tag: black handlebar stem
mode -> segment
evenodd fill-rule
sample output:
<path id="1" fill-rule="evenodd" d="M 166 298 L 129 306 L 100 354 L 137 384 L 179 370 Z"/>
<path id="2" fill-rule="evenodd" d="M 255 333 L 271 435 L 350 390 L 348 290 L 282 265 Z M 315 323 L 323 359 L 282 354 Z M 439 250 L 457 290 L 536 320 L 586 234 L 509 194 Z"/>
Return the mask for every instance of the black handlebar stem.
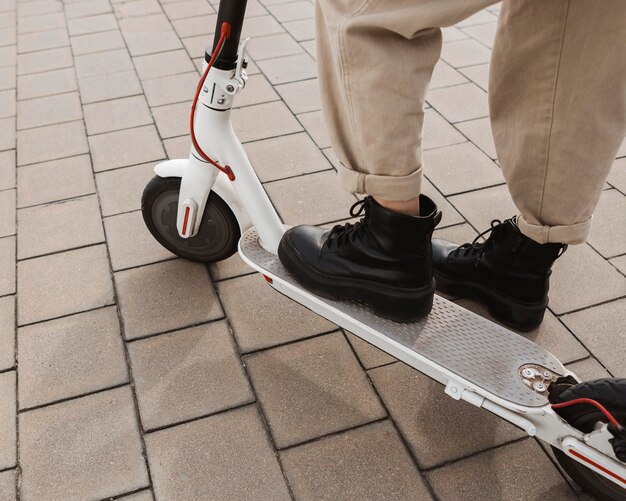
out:
<path id="1" fill-rule="evenodd" d="M 237 59 L 237 53 L 247 4 L 247 0 L 221 0 L 219 7 L 213 45 L 214 50 L 220 38 L 222 24 L 225 22 L 229 23 L 231 27 L 231 32 L 229 37 L 225 42 L 219 57 L 214 63 L 214 67 L 223 70 L 229 70 L 236 67 Z M 205 54 L 205 59 L 208 63 L 212 53 L 207 50 Z"/>

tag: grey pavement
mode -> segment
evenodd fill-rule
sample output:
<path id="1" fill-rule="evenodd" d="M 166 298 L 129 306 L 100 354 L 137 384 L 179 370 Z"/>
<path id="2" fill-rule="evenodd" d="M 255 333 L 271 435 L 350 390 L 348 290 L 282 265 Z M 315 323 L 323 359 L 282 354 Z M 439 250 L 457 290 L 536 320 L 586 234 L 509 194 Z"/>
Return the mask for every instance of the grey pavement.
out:
<path id="1" fill-rule="evenodd" d="M 140 195 L 158 160 L 188 157 L 188 114 L 205 47 L 213 39 L 215 0 L 0 0 L 0 500 L 286 500 L 476 500 L 578 499 L 578 489 L 561 472 L 545 448 L 510 425 L 465 403 L 450 400 L 436 383 L 272 290 L 236 256 L 208 267 L 176 258 L 152 239 L 141 219 Z M 252 36 L 248 86 L 237 99 L 232 120 L 269 195 L 286 223 L 330 224 L 345 219 L 355 198 L 337 186 L 334 157 L 322 118 L 317 87 L 312 0 L 250 0 L 243 35 Z M 425 190 L 445 211 L 437 236 L 469 242 L 495 218 L 509 218 L 515 211 L 499 168 L 489 127 L 486 89 L 489 57 L 498 13 L 498 5 L 444 30 L 443 58 L 436 67 L 427 101 L 425 138 Z M 626 272 L 626 149 L 623 144 L 600 201 L 589 243 L 571 248 L 554 266 L 550 308 L 543 326 L 526 335 L 552 351 L 582 377 L 625 376 Z M 463 300 L 462 305 L 485 315 L 478 305 Z"/>

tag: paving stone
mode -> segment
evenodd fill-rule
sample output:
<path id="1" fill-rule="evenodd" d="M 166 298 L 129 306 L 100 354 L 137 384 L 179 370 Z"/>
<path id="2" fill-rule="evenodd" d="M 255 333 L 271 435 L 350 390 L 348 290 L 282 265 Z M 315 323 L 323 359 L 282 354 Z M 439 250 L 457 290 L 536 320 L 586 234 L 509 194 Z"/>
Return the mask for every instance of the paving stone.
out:
<path id="1" fill-rule="evenodd" d="M 111 12 L 111 6 L 107 0 L 85 0 L 87 1 L 74 2 L 70 3 L 65 6 L 65 14 L 68 19 L 90 16 Z"/>
<path id="2" fill-rule="evenodd" d="M 20 19 L 18 23 L 13 22 L 12 25 L 17 24 L 17 35 L 32 32 L 47 31 L 66 27 L 65 15 L 61 12 L 57 13 L 53 13 L 34 16 L 30 16 Z"/>
<path id="3" fill-rule="evenodd" d="M 465 84 L 433 90 L 428 94 L 428 102 L 448 120 L 452 123 L 480 118 L 488 116 L 488 107 L 487 96 L 485 92 L 473 83 Z"/>
<path id="4" fill-rule="evenodd" d="M 162 13 L 157 13 L 157 14 L 121 19 L 119 24 L 125 36 L 133 34 L 144 33 L 151 33 L 153 34 L 165 32 L 171 30 L 171 24 L 167 17 Z"/>
<path id="5" fill-rule="evenodd" d="M 425 150 L 466 142 L 466 138 L 436 112 L 432 109 L 427 109 L 424 114 L 423 136 L 422 143 L 422 148 Z"/>
<path id="6" fill-rule="evenodd" d="M 501 185 L 449 197 L 449 201 L 467 220 L 476 229 L 481 232 L 489 228 L 492 220 L 497 219 L 504 220 L 513 216 L 518 212 L 505 185 Z"/>
<path id="7" fill-rule="evenodd" d="M 19 381 L 19 402 L 22 409 L 88 393 L 127 382 L 128 378 L 124 348 L 115 306 L 20 328 L 18 332 Z"/>
<path id="8" fill-rule="evenodd" d="M 142 457 L 142 447 L 130 388 L 126 386 L 20 414 L 21 499 L 55 499 L 74 500 L 90 498 L 103 499 L 147 486 L 149 481 L 145 463 Z"/>
<path id="9" fill-rule="evenodd" d="M 223 314 L 217 297 L 209 279 L 208 273 L 203 265 L 182 260 L 174 260 L 115 273 L 119 304 L 124 319 L 126 340 L 181 328 L 220 318 Z"/>
<path id="10" fill-rule="evenodd" d="M 37 98 L 21 101 L 18 104 L 18 109 L 17 126 L 18 130 L 27 129 L 60 123 L 73 121 L 82 119 L 83 116 L 79 94 L 76 92 Z"/>
<path id="11" fill-rule="evenodd" d="M 311 79 L 277 86 L 277 90 L 285 102 L 294 114 L 315 111 L 321 109 L 321 105 L 319 95 L 318 83 L 317 79 Z"/>
<path id="12" fill-rule="evenodd" d="M 607 377 L 611 377 L 611 374 L 595 359 L 590 357 L 584 360 L 579 361 L 566 365 L 567 369 L 571 371 L 579 377 L 583 381 L 587 381 Z"/>
<path id="13" fill-rule="evenodd" d="M 233 107 L 238 108 L 273 101 L 279 101 L 281 98 L 264 76 L 260 74 L 249 76 L 246 86 L 245 91 L 239 94 L 238 94 Z"/>
<path id="14" fill-rule="evenodd" d="M 15 274 L 16 253 L 15 244 L 15 237 L 5 237 L 0 239 L 0 296 L 16 293 Z"/>
<path id="15" fill-rule="evenodd" d="M 6 296 L 0 298 L 0 372 L 9 369 L 15 366 L 15 296 Z"/>
<path id="16" fill-rule="evenodd" d="M 231 324 L 240 349 L 244 353 L 308 337 L 317 334 L 330 331 L 336 329 L 335 325 L 291 300 L 272 290 L 259 274 L 253 274 L 217 283 L 217 289 Z"/>
<path id="17" fill-rule="evenodd" d="M 261 37 L 252 40 L 247 49 L 249 54 L 257 63 L 262 60 L 302 53 L 303 50 L 298 43 L 293 40 L 288 34 L 280 34 Z"/>
<path id="18" fill-rule="evenodd" d="M 174 501 L 207 498 L 225 501 L 255 501 L 261 499 L 280 501 L 290 499 L 277 459 L 268 440 L 267 435 L 255 406 L 247 407 L 146 435 L 146 445 L 156 498 Z"/>
<path id="19" fill-rule="evenodd" d="M 117 22 L 113 13 L 105 13 L 91 16 L 68 20 L 67 26 L 70 36 L 77 36 L 92 33 L 113 30 L 117 29 Z"/>
<path id="20" fill-rule="evenodd" d="M 277 447 L 281 448 L 379 419 L 383 418 L 386 414 L 342 333 L 339 332 L 250 355 L 244 359 Z"/>
<path id="21" fill-rule="evenodd" d="M 491 158 L 495 160 L 497 155 L 488 117 L 481 119 L 460 123 L 456 126 L 465 136 L 469 138 L 471 142 Z"/>
<path id="22" fill-rule="evenodd" d="M 85 121 L 88 134 L 90 135 L 135 127 L 152 123 L 152 117 L 144 96 L 134 96 L 120 99 L 87 105 L 84 108 Z"/>
<path id="23" fill-rule="evenodd" d="M 315 24 L 314 19 L 310 18 L 306 19 L 292 21 L 283 23 L 284 28 L 299 42 L 313 40 L 315 37 Z"/>
<path id="24" fill-rule="evenodd" d="M 169 138 L 188 134 L 189 128 L 189 121 L 190 105 L 188 101 L 179 103 L 152 108 L 152 112 L 159 134 L 163 138 Z M 189 138 L 186 149 L 187 153 L 184 157 L 187 157 L 191 140 Z"/>
<path id="25" fill-rule="evenodd" d="M 301 19 L 313 18 L 314 14 L 314 7 L 312 3 L 305 0 L 298 1 L 275 5 L 269 5 L 268 9 L 273 16 L 281 23 Z"/>
<path id="26" fill-rule="evenodd" d="M 553 272 L 550 285 L 550 309 L 557 315 L 626 295 L 626 278 L 587 245 L 576 245 L 569 248 L 562 257 L 558 259 L 553 267 Z"/>
<path id="27" fill-rule="evenodd" d="M 79 78 L 79 86 L 83 104 L 114 99 L 129 96 L 140 94 L 142 93 L 141 85 L 134 71 L 124 71 L 115 73 L 84 78 Z"/>
<path id="28" fill-rule="evenodd" d="M 17 85 L 17 94 L 18 100 L 30 99 L 50 95 L 61 94 L 78 90 L 78 86 L 73 68 L 64 69 L 51 71 L 44 74 L 23 75 L 18 78 Z M 42 81 L 45 81 L 45 85 L 42 85 Z"/>
<path id="29" fill-rule="evenodd" d="M 125 166 L 147 162 L 164 158 L 165 153 L 155 127 L 151 125 L 136 128 L 108 133 L 89 137 L 94 171 L 99 172 Z"/>
<path id="30" fill-rule="evenodd" d="M 265 60 L 259 60 L 258 64 L 260 68 L 272 84 L 278 84 L 315 78 L 317 75 L 317 67 L 314 59 L 309 54 L 298 54 L 296 55 L 290 55 L 286 57 L 277 57 Z"/>
<path id="31" fill-rule="evenodd" d="M 610 263 L 623 273 L 625 276 L 626 274 L 626 255 L 616 258 L 610 260 Z"/>
<path id="32" fill-rule="evenodd" d="M 132 17 L 139 17 L 147 15 L 162 13 L 162 8 L 158 1 L 154 0 L 138 0 L 140 1 L 124 2 L 117 2 L 114 6 L 115 13 L 120 19 L 124 19 Z"/>
<path id="33" fill-rule="evenodd" d="M 316 45 L 314 40 L 310 40 L 310 41 L 301 42 L 300 44 L 302 48 L 304 48 L 307 53 L 309 53 L 313 59 L 316 59 Z"/>
<path id="34" fill-rule="evenodd" d="M 217 17 L 214 13 L 210 15 L 197 16 L 176 20 L 172 20 L 172 24 L 180 37 L 204 36 L 205 38 L 214 33 Z M 244 25 L 244 31 L 249 21 L 247 18 Z M 207 45 L 211 42 L 207 39 Z"/>
<path id="35" fill-rule="evenodd" d="M 18 210 L 18 224 L 20 228 L 18 236 L 18 259 L 24 259 L 51 253 L 99 243 L 104 241 L 104 232 L 102 226 L 98 201 L 95 195 L 94 195 Z M 45 220 L 45 224 L 40 223 Z"/>
<path id="36" fill-rule="evenodd" d="M 594 213 L 592 228 L 588 240 L 589 244 L 597 250 L 602 255 L 607 258 L 619 255 L 626 253 L 626 195 L 623 194 L 616 190 L 608 190 L 603 192 Z"/>
<path id="37" fill-rule="evenodd" d="M 206 35 L 199 35 L 201 36 L 189 37 L 182 39 L 183 46 L 188 54 L 193 58 L 199 58 L 198 62 L 196 65 L 198 71 L 201 71 L 204 62 L 204 58 L 205 52 L 210 42 L 211 38 Z"/>
<path id="38" fill-rule="evenodd" d="M 9 470 L 0 473 L 0 501 L 14 501 L 17 499 L 16 490 L 16 470 Z"/>
<path id="39" fill-rule="evenodd" d="M 105 246 L 99 245 L 23 261 L 18 264 L 18 281 L 20 285 L 20 296 L 18 302 L 18 323 L 21 325 L 113 304 L 113 291 Z"/>
<path id="40" fill-rule="evenodd" d="M 188 158 L 190 150 L 191 144 L 191 139 L 189 134 L 188 134 L 174 138 L 164 139 L 163 143 L 165 147 L 168 159 L 183 158 Z M 182 102 L 181 104 L 172 106 L 181 106 Z M 153 109 L 153 115 L 155 114 Z M 158 127 L 158 120 L 157 125 Z"/>
<path id="41" fill-rule="evenodd" d="M 169 52 L 143 56 L 134 58 L 135 67 L 140 79 L 144 80 L 156 78 L 195 71 L 195 67 L 189 57 L 184 50 L 176 50 Z"/>
<path id="42" fill-rule="evenodd" d="M 349 218 L 349 208 L 356 200 L 354 196 L 343 189 L 339 184 L 336 174 L 332 171 L 327 171 L 300 177 L 287 179 L 266 184 L 265 187 L 279 213 L 287 224 L 320 224 Z"/>
<path id="43" fill-rule="evenodd" d="M 489 80 L 489 64 L 481 64 L 483 65 L 478 65 L 461 68 L 459 71 L 477 85 L 484 90 L 488 92 Z"/>
<path id="44" fill-rule="evenodd" d="M 122 48 L 124 48 L 125 44 L 120 32 L 116 30 L 82 35 L 72 37 L 71 42 L 73 53 L 75 56 L 95 53 Z"/>
<path id="45" fill-rule="evenodd" d="M 215 12 L 214 10 L 206 0 L 188 0 L 166 4 L 162 7 L 169 19 L 178 19 L 200 15 L 210 14 Z"/>
<path id="46" fill-rule="evenodd" d="M 465 28 L 471 26 L 488 23 L 492 23 L 497 20 L 497 16 L 493 13 L 483 9 L 477 12 L 471 16 L 466 18 L 455 25 L 460 28 Z"/>
<path id="47" fill-rule="evenodd" d="M 143 86 L 148 103 L 152 106 L 157 106 L 179 102 L 189 102 L 195 91 L 198 84 L 198 75 L 194 70 L 193 72 L 147 80 L 143 82 Z"/>
<path id="48" fill-rule="evenodd" d="M 248 37 L 255 38 L 270 35 L 284 33 L 284 29 L 272 16 L 264 15 L 265 16 L 254 17 L 246 19 L 242 30 L 242 37 Z"/>
<path id="49" fill-rule="evenodd" d="M 626 298 L 615 301 L 564 316 L 563 321 L 572 331 L 589 349 L 607 369 L 617 376 L 626 376 L 624 369 L 624 361 L 626 357 L 626 349 L 622 340 L 626 315 Z"/>
<path id="50" fill-rule="evenodd" d="M 626 194 L 626 158 L 623 158 L 616 160 L 610 173 L 607 180 L 610 184 L 622 192 Z"/>
<path id="51" fill-rule="evenodd" d="M 73 63 L 71 51 L 68 47 L 64 47 L 17 55 L 17 74 L 21 75 L 46 72 L 52 70 L 71 67 Z"/>
<path id="52" fill-rule="evenodd" d="M 247 144 L 245 148 L 250 160 L 262 182 L 271 181 L 287 177 L 292 177 L 313 172 L 330 169 L 330 164 L 306 133 L 300 133 L 268 139 Z"/>
<path id="53" fill-rule="evenodd" d="M 158 33 L 137 33 L 125 34 L 126 43 L 131 55 L 136 56 L 161 52 L 182 48 L 182 45 L 176 33 L 172 30 Z"/>
<path id="54" fill-rule="evenodd" d="M 154 175 L 154 163 L 149 163 L 112 171 L 98 173 L 96 176 L 96 181 L 100 198 L 101 208 L 103 217 L 125 212 L 141 209 L 141 194 L 146 185 Z"/>
<path id="55" fill-rule="evenodd" d="M 346 332 L 347 338 L 354 350 L 359 360 L 365 369 L 376 367 L 394 362 L 396 359 L 390 355 L 363 340 L 359 337 L 349 332 Z"/>
<path id="56" fill-rule="evenodd" d="M 14 89 L 4 91 L 0 91 L 0 118 L 4 118 L 14 116 L 16 115 L 16 94 Z"/>
<path id="57" fill-rule="evenodd" d="M 23 207 L 52 202 L 94 193 L 95 189 L 89 156 L 83 155 L 50 162 L 21 167 L 17 172 L 18 190 L 18 207 Z"/>
<path id="58" fill-rule="evenodd" d="M 296 499 L 306 500 L 327 500 L 348 499 L 371 500 L 424 500 L 432 498 L 393 426 L 389 421 L 384 421 L 329 437 L 281 452 L 281 459 Z"/>
<path id="59" fill-rule="evenodd" d="M 427 151 L 423 154 L 425 169 L 425 174 L 432 183 L 445 195 L 468 191 L 504 183 L 504 178 L 500 169 L 496 164 L 471 143 L 465 143 L 443 147 Z"/>
<path id="60" fill-rule="evenodd" d="M 543 322 L 539 327 L 530 332 L 520 333 L 520 335 L 538 344 L 555 355 L 562 363 L 572 362 L 589 356 L 589 352 L 585 348 L 580 341 L 575 338 L 552 313 L 548 310 L 545 315 Z M 474 301 L 466 300 L 458 300 L 457 304 L 479 315 L 489 319 L 496 323 L 503 325 L 491 317 L 486 308 Z"/>
<path id="61" fill-rule="evenodd" d="M 0 237 L 12 235 L 16 234 L 16 225 L 15 221 L 16 209 L 16 190 L 12 189 L 0 192 Z"/>
<path id="62" fill-rule="evenodd" d="M 18 166 L 31 164 L 73 156 L 89 152 L 88 146 L 82 121 L 77 121 L 20 131 L 17 135 L 17 156 Z"/>
<path id="63" fill-rule="evenodd" d="M 12 67 L 0 68 L 0 90 L 12 89 L 16 87 L 16 76 L 17 72 L 15 67 L 11 66 Z"/>
<path id="64" fill-rule="evenodd" d="M 218 412 L 252 402 L 254 397 L 226 323 L 219 322 L 136 341 L 128 346 L 142 422 L 146 429 L 152 429 Z"/>
<path id="65" fill-rule="evenodd" d="M 16 464 L 16 443 L 17 439 L 16 432 L 16 374 L 14 370 L 9 372 L 0 373 L 0 469 L 13 468 Z"/>
<path id="66" fill-rule="evenodd" d="M 4 68 L 5 67 L 12 67 L 16 65 L 17 58 L 17 54 L 16 45 L 5 47 L 0 47 L 0 67 Z M 0 20 L 4 18 L 0 15 Z"/>
<path id="67" fill-rule="evenodd" d="M 484 453 L 435 470 L 425 475 L 439 499 L 499 499 L 514 500 L 543 499 L 574 500 L 579 499 L 537 443 L 529 439 Z"/>
<path id="68" fill-rule="evenodd" d="M 427 468 L 496 446 L 524 436 L 524 432 L 491 414 L 477 408 L 466 402 L 454 400 L 445 394 L 443 386 L 402 363 L 397 363 L 370 370 L 369 375 L 386 406 L 417 460 L 421 468 Z"/>
<path id="69" fill-rule="evenodd" d="M 331 146 L 330 140 L 321 110 L 298 115 L 297 117 L 299 121 L 315 142 L 319 148 L 326 148 Z"/>
<path id="70" fill-rule="evenodd" d="M 94 57 L 89 55 L 75 57 L 76 73 L 79 78 L 94 77 L 92 76 L 103 75 L 131 70 L 133 70 L 133 64 L 131 59 L 126 50 L 122 49 L 99 53 L 98 57 Z"/>
<path id="71" fill-rule="evenodd" d="M 104 223 L 113 270 L 115 271 L 157 262 L 176 257 L 168 251 L 156 241 L 147 229 L 140 211 L 136 211 L 105 218 Z"/>
<path id="72" fill-rule="evenodd" d="M 456 68 L 490 62 L 491 51 L 482 44 L 474 40 L 469 39 L 451 42 L 444 44 L 441 55 L 442 59 L 453 67 Z"/>
<path id="73" fill-rule="evenodd" d="M 16 183 L 16 169 L 15 150 L 10 150 L 8 151 L 0 152 L 0 190 L 7 190 L 15 187 Z"/>
<path id="74" fill-rule="evenodd" d="M 26 53 L 50 49 L 69 46 L 70 42 L 65 28 L 60 29 L 22 34 L 18 36 L 18 54 Z"/>
<path id="75" fill-rule="evenodd" d="M 279 136 L 301 131 L 303 129 L 285 105 L 281 102 L 271 102 L 233 110 L 232 115 L 233 126 L 240 141 L 245 142 Z"/>
<path id="76" fill-rule="evenodd" d="M 467 79 L 460 73 L 445 62 L 440 59 L 435 66 L 428 89 L 435 89 L 466 83 Z"/>
<path id="77" fill-rule="evenodd" d="M 496 33 L 497 26 L 497 22 L 492 22 L 469 27 L 463 29 L 464 32 L 487 47 L 492 48 Z"/>
<path id="78" fill-rule="evenodd" d="M 149 489 L 143 491 L 118 498 L 123 501 L 153 501 L 154 499 Z"/>
<path id="79" fill-rule="evenodd" d="M 11 117 L 4 119 L 0 119 L 0 150 L 14 149 L 16 144 L 16 138 L 15 117 Z"/>

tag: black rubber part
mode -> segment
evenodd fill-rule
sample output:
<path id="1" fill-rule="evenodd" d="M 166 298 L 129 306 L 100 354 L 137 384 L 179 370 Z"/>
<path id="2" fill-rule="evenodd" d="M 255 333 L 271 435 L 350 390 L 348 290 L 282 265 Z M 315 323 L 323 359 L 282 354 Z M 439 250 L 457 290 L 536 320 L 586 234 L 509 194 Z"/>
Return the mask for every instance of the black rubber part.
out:
<path id="1" fill-rule="evenodd" d="M 280 260 L 299 283 L 309 290 L 325 298 L 337 300 L 354 300 L 364 302 L 379 316 L 403 323 L 416 321 L 425 316 L 431 311 L 434 298 L 435 282 L 419 288 L 406 288 L 351 278 L 342 279 L 337 277 L 324 275 L 293 257 L 298 252 L 283 240 L 279 246 L 278 253 Z"/>
<path id="2" fill-rule="evenodd" d="M 233 255 L 237 250 L 238 242 L 241 235 L 239 225 L 235 215 L 221 197 L 212 191 L 209 196 L 202 218 L 200 229 L 197 235 L 187 240 L 179 237 L 176 227 L 177 201 L 180 188 L 180 178 L 174 177 L 163 178 L 156 175 L 146 186 L 143 193 L 141 208 L 144 221 L 149 231 L 160 244 L 171 252 L 181 257 L 195 262 L 210 263 L 223 260 Z M 160 214 L 155 214 L 155 210 L 159 210 Z M 154 220 L 158 217 L 159 221 Z"/>
<path id="3" fill-rule="evenodd" d="M 521 332 L 527 332 L 536 328 L 542 323 L 547 306 L 547 302 L 533 304 L 520 302 L 506 296 L 492 289 L 470 281 L 460 280 L 435 270 L 434 274 L 438 290 L 452 296 L 473 299 L 478 301 L 485 305 L 492 316 L 501 323 Z"/>
<path id="4" fill-rule="evenodd" d="M 564 402 L 579 398 L 591 398 L 602 404 L 622 425 L 626 424 L 626 379 L 604 378 L 574 385 L 559 394 L 552 403 Z M 626 489 L 621 488 L 614 483 L 597 474 L 580 463 L 568 456 L 558 448 L 552 448 L 558 462 L 569 476 L 584 490 L 600 500 L 626 501 Z M 586 433 L 593 431 L 595 424 L 599 422 L 607 422 L 606 417 L 592 405 L 584 404 L 580 404 L 556 410 L 558 414 L 574 427 Z"/>

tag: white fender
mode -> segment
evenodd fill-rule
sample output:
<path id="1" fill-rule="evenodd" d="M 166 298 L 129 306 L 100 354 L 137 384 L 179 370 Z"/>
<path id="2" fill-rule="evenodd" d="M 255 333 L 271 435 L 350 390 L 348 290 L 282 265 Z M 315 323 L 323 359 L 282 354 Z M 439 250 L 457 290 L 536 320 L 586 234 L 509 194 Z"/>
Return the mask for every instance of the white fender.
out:
<path id="1" fill-rule="evenodd" d="M 231 185 L 231 183 L 223 173 L 219 173 L 211 189 L 216 192 L 232 210 L 237 219 L 242 234 L 252 226 L 251 221 Z M 154 168 L 154 173 L 163 178 L 170 177 L 177 177 L 182 178 L 184 168 L 188 160 L 186 159 L 173 159 L 159 163 Z M 205 210 L 202 206 L 201 211 Z"/>

